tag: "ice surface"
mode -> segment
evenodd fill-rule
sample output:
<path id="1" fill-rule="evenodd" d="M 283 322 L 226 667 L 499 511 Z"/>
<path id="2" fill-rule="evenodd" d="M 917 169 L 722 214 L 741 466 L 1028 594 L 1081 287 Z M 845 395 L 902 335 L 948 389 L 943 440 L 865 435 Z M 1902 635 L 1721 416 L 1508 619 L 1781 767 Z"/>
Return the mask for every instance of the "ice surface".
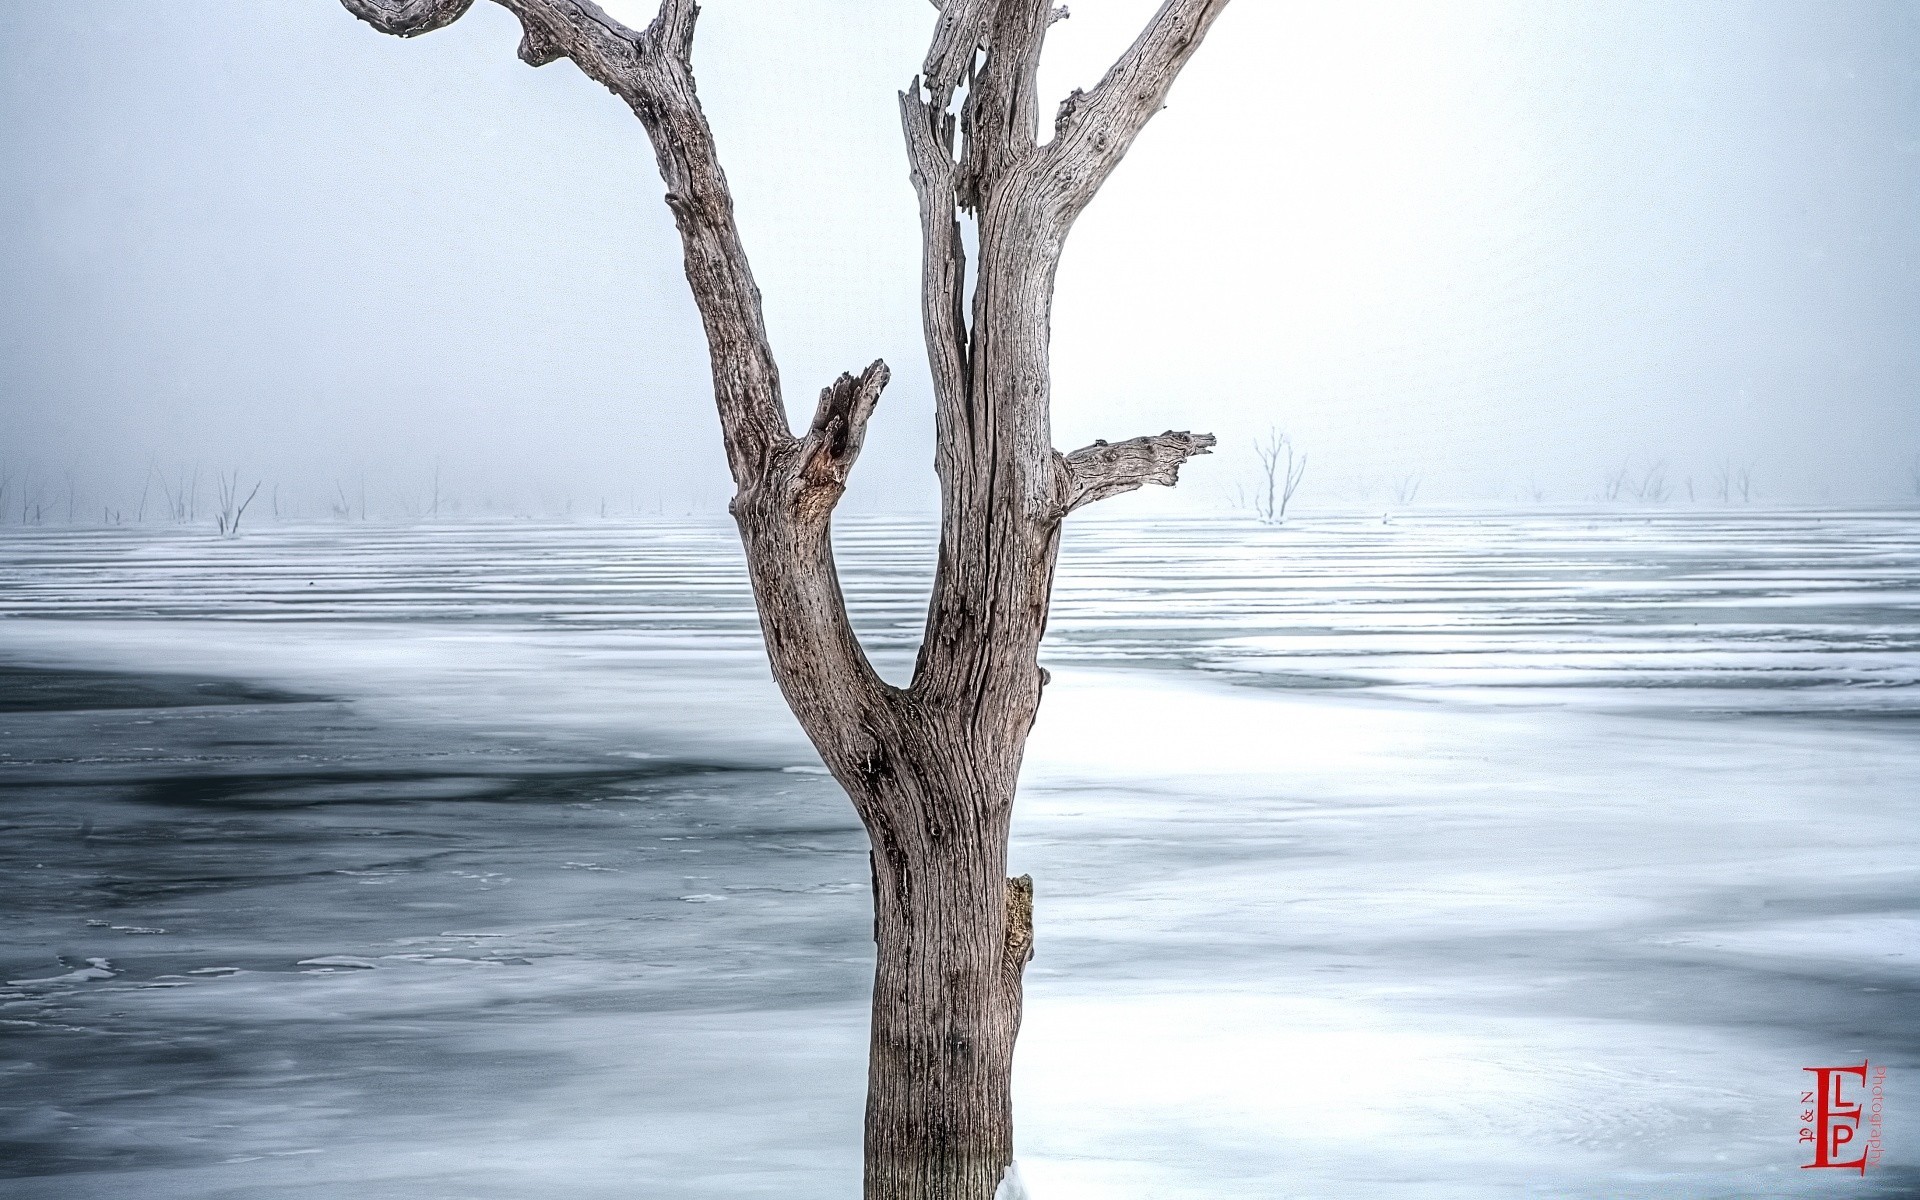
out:
<path id="1" fill-rule="evenodd" d="M 1015 1075 L 1021 1175 L 1043 1200 L 1301 1197 L 1691 1199 L 1920 1194 L 1912 1108 L 1920 887 L 1920 519 L 1906 514 L 1732 513 L 1717 516 L 1505 515 L 1304 520 L 1276 530 L 1229 522 L 1070 524 L 1046 661 L 1054 674 L 1024 774 L 1012 869 L 1036 875 L 1038 944 Z M 0 979 L 0 1197 L 843 1197 L 857 1193 L 870 937 L 864 836 L 768 680 L 733 532 L 720 522 L 262 528 L 235 543 L 177 529 L 0 532 Z M 835 534 L 862 635 L 889 676 L 905 678 L 924 605 L 929 528 L 852 521 Z M 1868 1059 L 1892 1067 L 1887 1157 L 1865 1179 L 1798 1170 L 1800 1068 Z"/>

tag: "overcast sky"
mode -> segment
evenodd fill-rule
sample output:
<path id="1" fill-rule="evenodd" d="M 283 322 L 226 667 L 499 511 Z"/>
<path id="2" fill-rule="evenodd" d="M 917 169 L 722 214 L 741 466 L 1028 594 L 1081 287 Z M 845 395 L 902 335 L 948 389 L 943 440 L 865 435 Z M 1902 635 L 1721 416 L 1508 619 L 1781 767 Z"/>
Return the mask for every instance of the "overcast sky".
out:
<path id="1" fill-rule="evenodd" d="M 1909 3 L 1304 3 L 1240 0 L 1222 18 L 1154 123 L 1076 229 L 1061 274 L 1054 329 L 1055 425 L 1060 448 L 1179 427 L 1218 432 L 1222 452 L 1190 467 L 1183 497 L 1128 497 L 1137 512 L 1222 504 L 1249 471 L 1251 436 L 1277 424 L 1312 456 L 1302 501 L 1377 503 L 1414 475 L 1432 500 L 1592 497 L 1609 469 L 1666 461 L 1677 493 L 1689 474 L 1704 499 L 1716 464 L 1749 465 L 1762 498 L 1837 502 L 1910 496 L 1920 441 L 1920 7 Z M 422 500 L 437 462 L 447 494 L 516 506 L 719 508 L 728 492 L 698 326 L 644 132 L 623 106 L 564 62 L 535 71 L 516 61 L 513 19 L 484 2 L 454 27 L 407 43 L 373 33 L 330 0 L 100 1 L 19 8 L 0 47 L 0 466 L 61 492 L 71 471 L 91 504 L 132 504 L 148 465 L 264 476 L 313 509 L 337 482 L 379 509 Z M 926 0 L 707 0 L 694 56 L 796 413 L 832 375 L 884 355 L 896 372 L 848 501 L 868 511 L 930 503 L 930 399 L 916 313 L 917 233 L 894 99 L 921 61 L 934 12 Z M 1050 96 L 1091 83 L 1152 9 L 1152 0 L 1080 0 L 1052 31 L 1043 81 Z M 639 24 L 650 7 L 634 0 L 608 8 Z"/>

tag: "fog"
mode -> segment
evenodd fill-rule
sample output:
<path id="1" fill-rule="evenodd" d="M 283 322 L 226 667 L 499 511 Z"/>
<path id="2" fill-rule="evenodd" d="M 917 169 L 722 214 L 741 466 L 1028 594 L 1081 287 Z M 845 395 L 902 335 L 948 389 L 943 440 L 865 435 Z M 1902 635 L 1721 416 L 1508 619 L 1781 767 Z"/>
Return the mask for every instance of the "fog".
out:
<path id="1" fill-rule="evenodd" d="M 1713 502 L 1716 472 L 1747 470 L 1755 503 L 1911 501 L 1920 449 L 1920 11 L 1898 4 L 1246 4 L 1230 9 L 1154 124 L 1076 230 L 1061 274 L 1054 321 L 1056 442 L 1063 448 L 1171 428 L 1212 429 L 1223 444 L 1178 490 L 1128 499 L 1136 511 L 1223 508 L 1252 469 L 1251 439 L 1277 425 L 1312 458 L 1302 506 L 1381 504 L 1417 480 L 1419 502 L 1591 501 L 1610 472 L 1665 470 L 1669 504 Z M 534 71 L 514 59 L 514 21 L 493 5 L 417 42 L 378 37 L 333 3 L 152 5 L 115 1 L 18 11 L 0 48 L 0 456 L 10 521 L 153 517 L 185 485 L 207 504 L 216 471 L 266 482 L 256 513 L 398 517 L 440 512 L 714 512 L 729 493 L 697 326 L 645 134 L 627 111 L 565 62 Z M 852 511 L 922 511 L 932 502 L 930 394 L 918 336 L 915 214 L 892 96 L 916 71 L 934 12 L 919 0 L 707 3 L 695 55 L 795 412 L 834 374 L 884 356 L 896 371 L 847 501 Z M 1050 98 L 1090 83 L 1153 6 L 1145 0 L 1083 0 L 1053 29 L 1043 81 Z M 636 23 L 646 4 L 608 6 Z"/>

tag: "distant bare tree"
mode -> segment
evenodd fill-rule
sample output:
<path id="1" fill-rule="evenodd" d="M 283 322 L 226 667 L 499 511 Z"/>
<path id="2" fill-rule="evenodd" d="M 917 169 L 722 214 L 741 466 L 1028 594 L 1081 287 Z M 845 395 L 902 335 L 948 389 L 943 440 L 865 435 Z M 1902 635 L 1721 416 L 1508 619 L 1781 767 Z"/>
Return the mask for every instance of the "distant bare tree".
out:
<path id="1" fill-rule="evenodd" d="M 21 523 L 38 525 L 43 523 L 45 506 L 42 498 L 45 486 L 43 482 L 35 481 L 30 476 L 22 481 L 22 494 Z"/>
<path id="2" fill-rule="evenodd" d="M 1737 469 L 1734 475 L 1734 488 L 1743 504 L 1750 502 L 1752 494 L 1752 478 L 1750 468 L 1743 465 Z"/>
<path id="3" fill-rule="evenodd" d="M 1251 507 L 1261 521 L 1268 524 L 1277 524 L 1284 521 L 1287 508 L 1304 474 L 1307 458 L 1304 453 L 1297 454 L 1290 436 L 1272 427 L 1267 434 L 1253 444 L 1259 465 L 1256 485 L 1247 507 Z"/>
<path id="4" fill-rule="evenodd" d="M 1530 479 L 1523 490 L 1523 495 L 1536 504 L 1544 502 L 1546 495 L 1545 489 L 1534 480 Z"/>
<path id="5" fill-rule="evenodd" d="M 7 503 L 14 477 L 13 470 L 4 463 L 0 463 L 0 522 L 4 522 L 5 514 L 9 511 Z"/>
<path id="6" fill-rule="evenodd" d="M 215 475 L 219 485 L 218 497 L 220 506 L 217 516 L 217 523 L 221 537 L 237 538 L 242 516 L 262 485 L 258 480 L 243 499 L 240 495 L 238 469 L 230 476 Z"/>
<path id="7" fill-rule="evenodd" d="M 1611 470 L 1603 477 L 1602 497 L 1610 503 L 1620 500 L 1632 478 L 1632 473 L 1630 467 L 1622 466 Z"/>
<path id="8" fill-rule="evenodd" d="M 1643 503 L 1657 504 L 1666 502 L 1671 491 L 1667 476 L 1667 465 L 1664 459 L 1648 466 L 1642 474 L 1636 488 L 1637 498 Z"/>
<path id="9" fill-rule="evenodd" d="M 1402 476 L 1394 485 L 1395 503 L 1402 506 L 1410 505 L 1416 500 L 1424 478 L 1416 474 Z"/>
<path id="10" fill-rule="evenodd" d="M 165 475 L 159 475 L 158 478 L 167 507 L 167 519 L 180 523 L 185 520 L 184 490 L 178 492 L 168 485 Z M 181 482 L 184 489 L 184 477 Z"/>
<path id="11" fill-rule="evenodd" d="M 332 505 L 333 515 L 338 519 L 343 520 L 350 519 L 352 515 L 352 509 L 344 490 L 337 478 L 335 482 L 338 501 Z"/>
<path id="12" fill-rule="evenodd" d="M 199 469 L 196 465 L 190 474 L 184 466 L 177 471 L 174 484 L 170 486 L 165 475 L 155 471 L 153 478 L 157 478 L 167 501 L 168 518 L 176 523 L 189 524 L 197 518 L 197 492 Z"/>

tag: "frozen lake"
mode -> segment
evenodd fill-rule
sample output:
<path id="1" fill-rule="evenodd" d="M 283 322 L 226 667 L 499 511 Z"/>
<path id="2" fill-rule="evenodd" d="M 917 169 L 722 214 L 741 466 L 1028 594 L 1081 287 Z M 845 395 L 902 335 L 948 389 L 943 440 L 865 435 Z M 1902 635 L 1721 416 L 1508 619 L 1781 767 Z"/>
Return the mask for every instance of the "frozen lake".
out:
<path id="1" fill-rule="evenodd" d="M 1920 916 L 1920 514 L 1730 512 L 1307 517 L 1276 530 L 1233 521 L 1071 522 L 1045 661 L 1053 672 L 1016 815 L 1013 870 L 1036 876 L 1038 941 L 1015 1077 L 1021 1169 L 1037 1200 L 1539 1200 L 1920 1196 Z M 783 708 L 765 669 L 733 530 L 723 520 L 561 524 L 264 526 L 231 543 L 198 529 L 0 529 L 0 1197 L 840 1199 L 857 1194 L 870 953 L 864 833 Z M 841 570 L 868 647 L 893 679 L 909 671 L 931 562 L 929 525 L 869 520 L 840 525 Z M 1890 1067 L 1885 1157 L 1865 1175 L 1800 1170 L 1801 1068 L 1866 1060 Z"/>

